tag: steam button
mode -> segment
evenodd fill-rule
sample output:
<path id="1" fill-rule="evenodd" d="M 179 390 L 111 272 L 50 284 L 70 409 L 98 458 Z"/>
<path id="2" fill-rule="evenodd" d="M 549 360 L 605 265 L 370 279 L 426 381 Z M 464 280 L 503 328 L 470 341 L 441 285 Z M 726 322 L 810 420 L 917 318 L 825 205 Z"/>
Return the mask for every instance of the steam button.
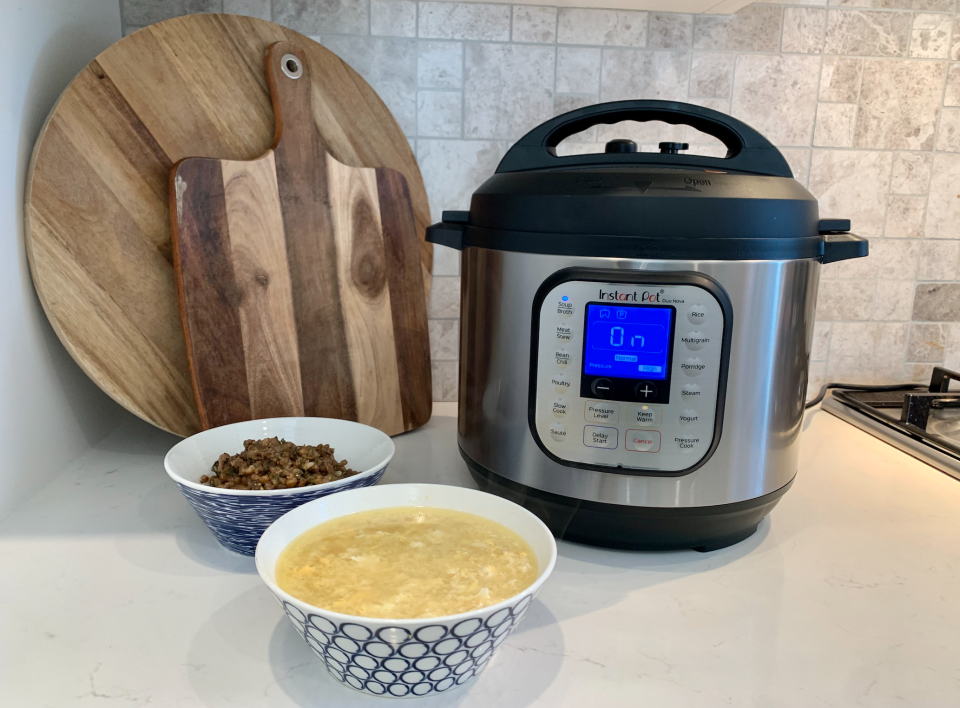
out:
<path id="1" fill-rule="evenodd" d="M 690 402 L 691 403 L 700 400 L 701 394 L 701 389 L 696 383 L 688 383 L 683 386 L 680 391 L 681 398 L 686 402 Z"/>
<path id="2" fill-rule="evenodd" d="M 698 325 L 706 321 L 706 308 L 700 303 L 696 303 L 689 309 L 687 316 L 689 322 L 693 324 Z"/>

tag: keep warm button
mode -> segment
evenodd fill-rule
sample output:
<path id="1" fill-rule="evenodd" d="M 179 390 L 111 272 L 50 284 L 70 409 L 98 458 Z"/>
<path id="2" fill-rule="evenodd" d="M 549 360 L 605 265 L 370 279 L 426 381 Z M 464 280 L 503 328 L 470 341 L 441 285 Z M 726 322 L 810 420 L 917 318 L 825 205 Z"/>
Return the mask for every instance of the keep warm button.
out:
<path id="1" fill-rule="evenodd" d="M 616 428 L 612 428 L 596 426 L 585 426 L 583 434 L 583 442 L 585 446 L 600 448 L 613 449 L 617 448 L 619 432 Z"/>
<path id="2" fill-rule="evenodd" d="M 679 436 L 675 438 L 675 442 L 678 448 L 681 453 L 689 453 L 693 451 L 695 447 L 699 444 L 701 440 L 699 436 Z"/>

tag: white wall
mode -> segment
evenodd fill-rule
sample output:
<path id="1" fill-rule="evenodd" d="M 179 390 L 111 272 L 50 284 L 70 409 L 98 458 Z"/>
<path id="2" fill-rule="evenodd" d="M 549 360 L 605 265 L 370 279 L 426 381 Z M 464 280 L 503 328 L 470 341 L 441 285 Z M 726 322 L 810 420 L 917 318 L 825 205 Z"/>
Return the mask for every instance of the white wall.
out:
<path id="1" fill-rule="evenodd" d="M 62 90 L 91 59 L 122 36 L 118 0 L 0 0 L 0 118 L 0 341 L 0 519 L 120 422 L 123 412 L 86 378 L 62 347 L 45 318 L 32 285 L 23 246 L 23 196 L 30 155 L 41 125 Z"/>

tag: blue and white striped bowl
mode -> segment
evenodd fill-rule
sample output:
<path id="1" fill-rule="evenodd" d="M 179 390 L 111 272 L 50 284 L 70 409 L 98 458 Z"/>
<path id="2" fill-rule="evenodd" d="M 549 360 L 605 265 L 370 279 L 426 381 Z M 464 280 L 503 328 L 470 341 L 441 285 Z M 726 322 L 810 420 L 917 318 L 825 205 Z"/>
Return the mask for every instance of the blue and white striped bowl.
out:
<path id="1" fill-rule="evenodd" d="M 229 550 L 253 557 L 260 537 L 267 528 L 282 515 L 305 503 L 346 490 L 375 485 L 379 482 L 395 452 L 394 442 L 386 434 L 374 428 L 355 422 L 328 418 L 290 417 L 241 422 L 207 430 L 181 441 L 168 452 L 164 461 L 166 471 L 220 543 Z M 200 476 L 210 474 L 211 467 L 222 453 L 236 454 L 242 451 L 244 440 L 268 438 L 275 436 L 298 444 L 331 445 L 338 460 L 346 459 L 351 469 L 360 470 L 360 474 L 324 484 L 300 488 L 256 491 L 221 489 L 199 484 Z"/>

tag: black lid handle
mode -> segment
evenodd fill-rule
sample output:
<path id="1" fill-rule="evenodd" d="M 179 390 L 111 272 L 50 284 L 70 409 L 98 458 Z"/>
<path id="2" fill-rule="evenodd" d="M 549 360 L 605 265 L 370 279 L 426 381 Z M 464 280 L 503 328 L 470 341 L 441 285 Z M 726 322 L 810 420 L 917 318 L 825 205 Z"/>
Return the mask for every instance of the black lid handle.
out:
<path id="1" fill-rule="evenodd" d="M 581 166 L 644 165 L 699 168 L 792 178 L 793 174 L 783 155 L 763 136 L 745 123 L 720 112 L 687 103 L 653 100 L 632 100 L 597 104 L 565 113 L 542 124 L 525 135 L 507 152 L 497 169 L 497 173 L 513 172 Z M 676 125 L 688 125 L 720 140 L 727 148 L 726 158 L 664 153 L 624 152 L 557 157 L 556 147 L 563 139 L 598 124 L 612 124 L 626 120 L 643 122 L 656 120 Z"/>

